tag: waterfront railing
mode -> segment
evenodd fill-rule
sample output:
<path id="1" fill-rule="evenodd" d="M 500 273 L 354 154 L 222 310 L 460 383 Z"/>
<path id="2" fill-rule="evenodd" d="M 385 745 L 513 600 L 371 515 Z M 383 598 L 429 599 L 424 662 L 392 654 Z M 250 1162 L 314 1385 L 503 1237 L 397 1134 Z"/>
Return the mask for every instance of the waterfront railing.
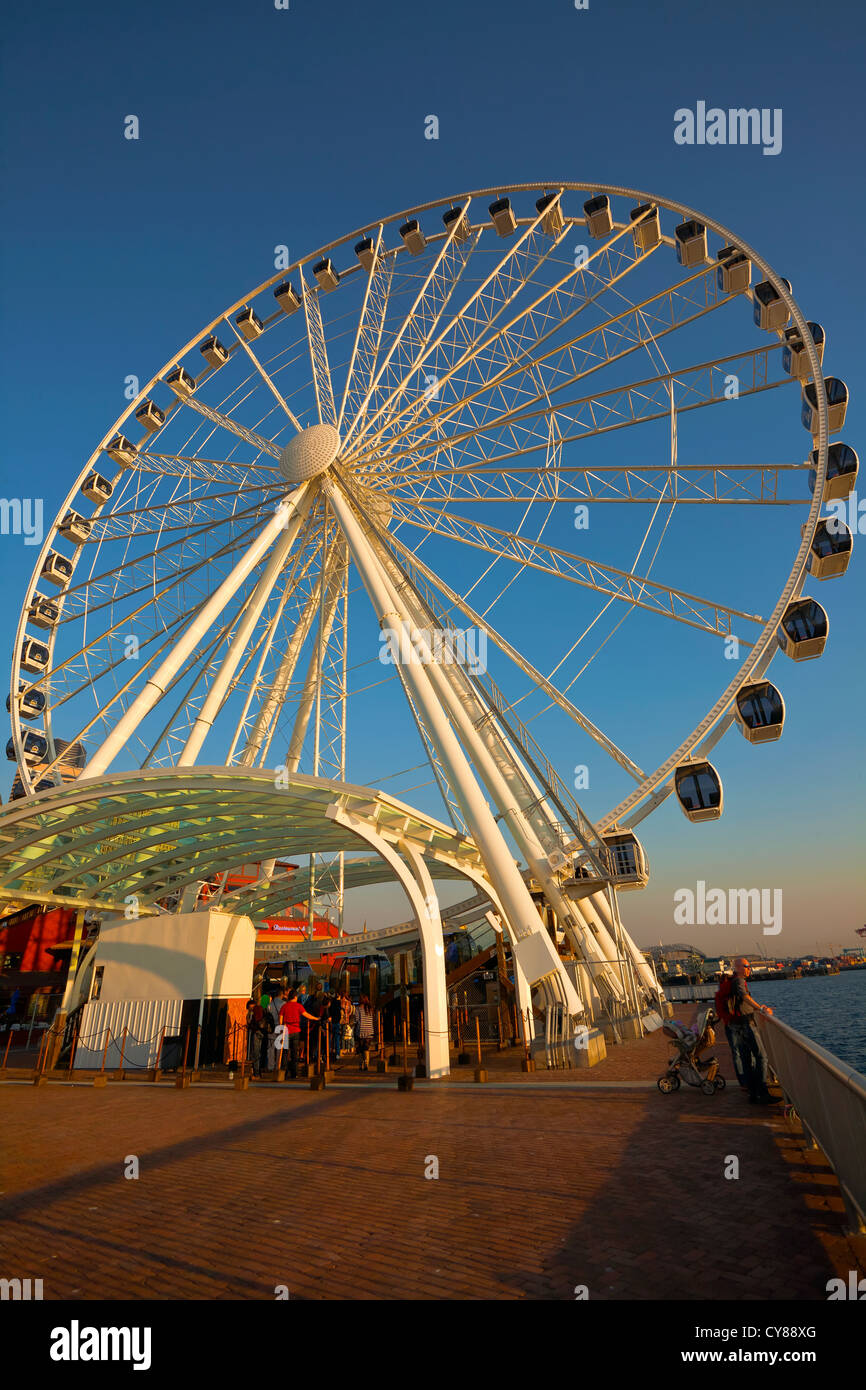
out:
<path id="1" fill-rule="evenodd" d="M 838 1179 L 851 1229 L 856 1233 L 866 1232 L 866 1077 L 809 1038 L 773 1016 L 757 1014 L 756 1018 L 762 1043 L 771 1066 L 785 1095 L 796 1112 L 808 1136 L 825 1154 Z"/>

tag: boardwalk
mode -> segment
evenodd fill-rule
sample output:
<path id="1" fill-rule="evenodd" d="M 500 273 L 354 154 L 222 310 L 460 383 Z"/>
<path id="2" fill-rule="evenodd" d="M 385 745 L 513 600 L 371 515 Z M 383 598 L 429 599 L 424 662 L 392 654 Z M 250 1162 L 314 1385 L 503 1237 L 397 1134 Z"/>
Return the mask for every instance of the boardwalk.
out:
<path id="1" fill-rule="evenodd" d="M 168 1084 L 3 1085 L 3 1190 L 0 1200 L 0 1273 L 43 1279 L 45 1299 L 272 1299 L 281 1284 L 293 1299 L 572 1299 L 581 1285 L 592 1299 L 826 1299 L 827 1280 L 857 1267 L 857 1251 L 843 1233 L 842 1206 L 833 1174 L 775 1109 L 749 1107 L 735 1086 L 712 1098 L 687 1089 L 665 1098 L 653 1086 L 667 1051 L 657 1035 L 618 1049 L 593 1072 L 549 1074 L 505 1089 L 472 1085 L 463 1068 L 451 1083 L 399 1094 L 392 1076 L 312 1093 L 307 1087 L 264 1084 L 243 1094 L 213 1081 L 181 1092 Z M 513 1080 L 514 1059 L 504 1055 L 491 1064 L 491 1081 Z M 586 1089 L 550 1089 L 566 1077 L 586 1084 Z M 139 1159 L 139 1178 L 123 1177 L 131 1155 Z M 724 1178 L 731 1155 L 739 1159 L 739 1179 Z M 438 1159 L 439 1179 L 424 1175 Z M 718 1051 L 730 1078 L 726 1048 Z"/>

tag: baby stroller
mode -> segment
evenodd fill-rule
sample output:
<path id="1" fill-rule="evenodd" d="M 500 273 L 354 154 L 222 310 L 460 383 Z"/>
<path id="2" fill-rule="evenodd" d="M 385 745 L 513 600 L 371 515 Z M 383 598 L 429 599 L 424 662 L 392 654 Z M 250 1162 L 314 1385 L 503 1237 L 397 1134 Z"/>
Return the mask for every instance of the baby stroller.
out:
<path id="1" fill-rule="evenodd" d="M 719 1064 L 716 1057 L 703 1058 L 699 1055 L 703 1049 L 713 1045 L 715 1041 L 715 1033 L 712 1026 L 717 1017 L 712 1008 L 708 1008 L 698 1015 L 694 1028 L 690 1029 L 673 1020 L 664 1024 L 662 1031 L 674 1044 L 675 1050 L 670 1059 L 666 1073 L 658 1079 L 657 1087 L 664 1094 L 669 1094 L 679 1089 L 682 1079 L 690 1086 L 699 1087 L 704 1094 L 711 1095 L 725 1087 L 725 1080 L 719 1073 Z"/>

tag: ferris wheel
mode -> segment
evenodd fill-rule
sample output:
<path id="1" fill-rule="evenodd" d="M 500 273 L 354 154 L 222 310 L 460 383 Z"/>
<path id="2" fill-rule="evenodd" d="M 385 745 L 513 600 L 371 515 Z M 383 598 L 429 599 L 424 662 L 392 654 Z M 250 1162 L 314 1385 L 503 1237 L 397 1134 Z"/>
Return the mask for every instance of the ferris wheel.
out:
<path id="1" fill-rule="evenodd" d="M 355 728 L 368 761 L 372 739 L 380 778 L 393 774 L 392 719 L 412 726 L 443 814 L 475 839 L 507 914 L 526 911 L 514 874 L 520 856 L 584 953 L 615 951 L 616 890 L 646 883 L 647 859 L 633 829 L 671 794 L 691 821 L 716 819 L 723 811 L 722 777 L 708 755 L 733 722 L 752 744 L 778 739 L 786 716 L 783 695 L 766 673 L 777 652 L 798 661 L 820 656 L 828 634 L 828 613 L 803 585 L 845 573 L 852 532 L 821 509 L 851 492 L 858 456 L 839 436 L 848 398 L 843 381 L 823 375 L 824 329 L 803 316 L 787 283 L 735 233 L 684 205 L 629 188 L 555 182 L 480 190 L 382 218 L 288 266 L 230 306 L 168 360 L 117 420 L 74 481 L 38 556 L 16 635 L 8 709 L 19 794 L 36 797 L 73 778 L 96 779 L 112 767 L 282 766 L 341 781 L 353 778 Z M 615 804 L 589 818 L 558 752 L 543 735 L 554 717 L 622 782 Z M 663 729 L 641 727 L 647 687 L 659 697 L 668 681 Z M 643 957 L 628 943 L 638 973 L 650 988 Z"/>

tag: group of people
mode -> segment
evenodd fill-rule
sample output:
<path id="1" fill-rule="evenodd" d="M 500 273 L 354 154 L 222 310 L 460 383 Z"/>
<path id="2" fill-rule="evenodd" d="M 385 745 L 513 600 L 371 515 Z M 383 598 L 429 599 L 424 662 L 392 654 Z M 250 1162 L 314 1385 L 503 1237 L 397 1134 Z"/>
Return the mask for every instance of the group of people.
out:
<path id="1" fill-rule="evenodd" d="M 267 983 L 258 1000 L 254 996 L 247 1003 L 247 1060 L 251 1062 L 256 1077 L 287 1064 L 292 1079 L 297 1077 L 300 1062 L 325 1065 L 325 1060 L 336 1060 L 347 1053 L 360 1053 L 362 1070 L 369 1070 L 369 1054 L 374 1034 L 373 1011 L 369 998 L 364 994 L 355 1006 L 346 991 L 311 991 L 302 983 L 286 990 L 279 982 Z"/>

